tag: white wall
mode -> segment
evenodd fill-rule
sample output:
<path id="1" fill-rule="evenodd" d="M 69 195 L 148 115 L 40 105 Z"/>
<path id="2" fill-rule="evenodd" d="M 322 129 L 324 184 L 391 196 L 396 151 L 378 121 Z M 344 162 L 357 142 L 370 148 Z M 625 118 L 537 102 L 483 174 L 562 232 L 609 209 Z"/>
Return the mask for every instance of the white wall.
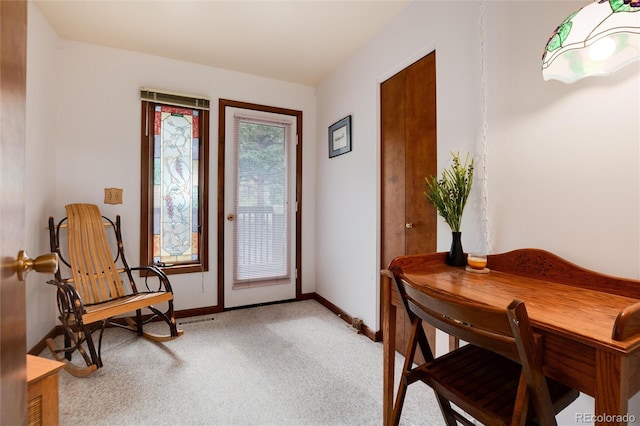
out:
<path id="1" fill-rule="evenodd" d="M 470 152 L 478 159 L 481 148 L 477 139 L 480 122 L 480 99 L 479 8 L 477 2 L 414 2 L 343 66 L 318 87 L 316 206 L 316 292 L 352 315 L 362 318 L 367 326 L 377 330 L 379 323 L 379 245 L 380 187 L 379 84 L 422 56 L 436 50 L 438 165 L 449 165 L 451 151 Z M 350 113 L 352 117 L 352 152 L 330 159 L 327 153 L 327 126 Z M 477 219 L 480 206 L 478 194 L 471 195 L 462 226 L 464 248 L 478 250 L 482 244 L 480 223 Z M 450 247 L 451 231 L 442 220 L 438 227 L 438 250 L 446 250 Z M 483 177 L 477 176 L 477 186 Z"/>
<path id="2" fill-rule="evenodd" d="M 25 249 L 32 258 L 50 252 L 47 228 L 47 220 L 53 209 L 56 194 L 55 171 L 55 136 L 57 112 L 55 103 L 56 93 L 56 82 L 55 78 L 57 37 L 32 2 L 28 2 L 28 7 L 26 121 L 25 164 L 24 180 L 26 237 Z M 55 301 L 55 288 L 45 283 L 52 276 L 32 272 L 26 278 L 27 332 L 27 350 L 32 347 L 53 328 L 57 311 Z"/>
<path id="3" fill-rule="evenodd" d="M 315 287 L 314 255 L 315 127 L 315 91 L 313 87 L 268 79 L 231 71 L 59 39 L 34 5 L 30 2 L 29 35 L 34 34 L 34 42 L 28 44 L 29 59 L 28 70 L 28 161 L 27 180 L 30 188 L 40 186 L 28 202 L 28 226 L 38 230 L 38 242 L 43 252 L 48 251 L 48 239 L 45 228 L 48 215 L 60 218 L 65 215 L 64 206 L 70 202 L 96 203 L 106 216 L 122 216 L 124 242 L 130 265 L 139 263 L 140 179 L 140 109 L 139 90 L 141 86 L 170 91 L 208 96 L 211 100 L 210 145 L 209 217 L 210 231 L 209 238 L 210 270 L 202 274 L 171 275 L 177 311 L 217 305 L 217 161 L 218 99 L 222 98 L 299 110 L 303 111 L 302 293 L 313 292 Z M 28 309 L 29 325 L 27 333 L 30 344 L 34 344 L 55 326 L 55 314 L 47 308 L 55 306 L 54 297 L 38 289 L 29 292 Z M 123 188 L 124 203 L 120 205 L 103 205 L 105 187 Z"/>
<path id="4" fill-rule="evenodd" d="M 438 151 L 439 169 L 449 164 L 449 151 L 471 151 L 477 162 L 474 190 L 464 215 L 463 244 L 469 251 L 487 246 L 495 253 L 523 247 L 544 248 L 588 268 L 633 279 L 640 275 L 639 128 L 636 120 L 640 94 L 637 64 L 611 77 L 586 79 L 573 85 L 541 80 L 540 56 L 551 31 L 572 11 L 584 5 L 580 2 L 486 2 L 483 14 L 478 2 L 417 2 L 413 3 L 318 88 L 316 245 L 316 292 L 374 328 L 378 323 L 379 165 L 379 82 L 435 48 L 437 65 Z M 488 205 L 489 241 L 485 241 L 482 190 L 484 183 L 481 122 L 482 99 L 480 17 L 485 21 L 484 49 L 487 84 Z M 327 158 L 327 126 L 350 113 L 353 117 L 353 152 L 331 159 Z M 438 250 L 448 250 L 450 231 L 441 220 L 438 230 Z"/>
<path id="5" fill-rule="evenodd" d="M 551 1 L 485 2 L 483 12 L 479 2 L 417 2 L 411 4 L 366 46 L 318 87 L 317 132 L 316 292 L 375 329 L 378 324 L 379 216 L 379 82 L 428 51 L 436 48 L 438 99 L 438 170 L 447 165 L 449 150 L 471 151 L 478 161 L 473 197 L 466 209 L 462 228 L 464 249 L 488 247 L 493 254 L 527 246 L 546 249 L 582 266 L 610 274 L 636 279 L 640 278 L 640 128 L 638 124 L 640 65 L 631 66 L 610 77 L 586 79 L 572 85 L 541 80 L 540 57 L 551 31 L 570 13 L 585 5 L 583 1 Z M 348 114 L 353 115 L 353 152 L 333 159 L 326 158 L 326 126 Z M 482 106 L 481 49 L 482 45 L 487 78 L 488 214 L 484 218 L 481 114 Z M 560 416 L 559 424 L 576 424 L 575 412 L 593 413 L 593 399 L 583 396 Z M 438 229 L 438 250 L 448 250 L 449 230 L 442 221 Z M 630 412 L 640 419 L 640 394 L 630 401 Z M 485 23 L 485 37 L 479 38 L 481 16 Z M 486 236 L 483 224 L 487 218 L 489 226 Z"/>
<path id="6" fill-rule="evenodd" d="M 493 252 L 502 252 L 521 247 L 540 247 L 551 251 L 579 265 L 605 273 L 636 279 L 640 278 L 640 126 L 637 121 L 640 102 L 640 63 L 630 66 L 611 76 L 586 78 L 570 85 L 555 81 L 543 82 L 540 71 L 541 53 L 550 31 L 563 19 L 584 3 L 559 2 L 490 2 L 487 11 L 489 28 L 488 38 L 490 178 L 490 217 Z M 512 37 L 516 31 L 522 36 Z"/>
<path id="7" fill-rule="evenodd" d="M 313 215 L 314 197 L 314 170 L 315 92 L 312 87 L 289 83 L 152 56 L 69 41 L 61 40 L 57 54 L 60 64 L 57 109 L 62 112 L 58 121 L 56 171 L 57 184 L 56 211 L 59 216 L 64 214 L 63 205 L 74 202 L 89 202 L 98 204 L 105 215 L 121 214 L 123 224 L 123 235 L 131 264 L 139 263 L 140 171 L 140 112 L 139 87 L 143 86 L 157 89 L 208 96 L 211 100 L 209 207 L 209 236 L 210 270 L 202 274 L 171 275 L 172 286 L 175 294 L 175 308 L 179 310 L 217 305 L 217 168 L 218 99 L 223 98 L 293 109 L 303 110 L 303 188 L 304 192 L 303 207 L 305 218 L 302 229 L 303 247 L 303 292 L 313 291 Z M 118 187 L 124 190 L 124 205 L 103 205 L 104 187 Z"/>

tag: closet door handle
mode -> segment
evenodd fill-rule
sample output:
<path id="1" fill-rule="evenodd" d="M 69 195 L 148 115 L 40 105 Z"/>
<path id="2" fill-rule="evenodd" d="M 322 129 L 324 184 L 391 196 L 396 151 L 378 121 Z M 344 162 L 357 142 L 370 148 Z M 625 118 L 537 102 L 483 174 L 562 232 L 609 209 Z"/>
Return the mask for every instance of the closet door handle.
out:
<path id="1" fill-rule="evenodd" d="M 412 229 L 413 227 L 413 223 L 406 223 L 405 226 L 408 229 Z"/>

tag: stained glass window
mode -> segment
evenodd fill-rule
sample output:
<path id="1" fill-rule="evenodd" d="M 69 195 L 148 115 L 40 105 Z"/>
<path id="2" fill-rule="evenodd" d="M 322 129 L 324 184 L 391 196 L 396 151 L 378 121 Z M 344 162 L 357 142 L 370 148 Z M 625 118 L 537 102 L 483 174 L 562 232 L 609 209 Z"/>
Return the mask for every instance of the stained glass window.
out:
<path id="1" fill-rule="evenodd" d="M 206 98 L 155 91 L 150 89 L 141 89 L 142 110 L 141 213 L 141 243 L 140 248 L 141 264 L 154 264 L 161 267 L 166 274 L 207 271 L 208 267 L 207 246 L 208 242 L 207 227 L 208 136 L 209 130 L 209 102 Z"/>
<path id="2" fill-rule="evenodd" d="M 198 261 L 199 248 L 198 243 L 198 181 L 199 111 L 158 104 L 155 108 L 154 133 L 154 180 L 153 261 L 168 264 L 193 261 Z"/>

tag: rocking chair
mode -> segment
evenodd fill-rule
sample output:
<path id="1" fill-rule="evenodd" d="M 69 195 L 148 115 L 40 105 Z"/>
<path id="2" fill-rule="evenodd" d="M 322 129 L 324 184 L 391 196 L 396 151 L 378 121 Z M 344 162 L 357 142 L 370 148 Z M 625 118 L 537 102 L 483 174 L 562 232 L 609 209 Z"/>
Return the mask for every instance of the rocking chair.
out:
<path id="1" fill-rule="evenodd" d="M 57 286 L 57 303 L 64 334 L 64 347 L 58 348 L 53 338 L 45 341 L 56 359 L 66 363 L 65 369 L 74 376 L 84 377 L 102 367 L 101 348 L 103 333 L 108 325 L 127 329 L 156 342 L 164 342 L 181 336 L 183 332 L 177 329 L 173 306 L 173 293 L 167 276 L 156 266 L 129 267 L 124 254 L 121 232 L 120 217 L 116 217 L 115 223 L 101 214 L 97 206 L 89 204 L 71 204 L 66 206 L 67 217 L 55 224 L 53 217 L 49 217 L 49 227 L 51 251 L 57 253 L 61 262 L 70 269 L 70 277 L 63 277 L 59 268 L 50 284 Z M 169 326 L 169 334 L 163 335 L 152 334 L 143 329 L 144 325 L 157 319 L 163 320 Z M 72 355 L 76 350 L 86 362 L 86 368 L 71 363 Z M 138 271 L 145 288 L 139 291 L 133 276 L 134 271 Z M 92 335 L 98 331 L 99 335 L 97 350 Z M 151 311 L 150 315 L 142 315 L 145 308 Z M 167 307 L 163 310 L 157 308 L 158 303 Z M 114 232 L 108 234 L 106 227 Z"/>

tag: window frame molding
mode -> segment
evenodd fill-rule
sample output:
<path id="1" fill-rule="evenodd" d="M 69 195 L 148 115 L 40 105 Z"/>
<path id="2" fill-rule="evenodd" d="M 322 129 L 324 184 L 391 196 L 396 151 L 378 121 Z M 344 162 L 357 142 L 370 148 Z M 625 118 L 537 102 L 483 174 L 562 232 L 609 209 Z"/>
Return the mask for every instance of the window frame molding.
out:
<path id="1" fill-rule="evenodd" d="M 141 100 L 141 180 L 140 235 L 140 264 L 153 264 L 153 172 L 154 156 L 153 131 L 146 131 L 154 121 L 148 117 L 154 112 L 155 105 L 169 105 L 162 102 L 154 102 L 146 100 Z M 196 107 L 187 107 L 199 110 L 201 115 L 200 126 L 199 167 L 198 186 L 200 226 L 199 262 L 172 265 L 159 267 L 166 275 L 201 272 L 209 271 L 208 217 L 209 213 L 208 197 L 209 179 L 210 123 L 210 110 Z"/>

